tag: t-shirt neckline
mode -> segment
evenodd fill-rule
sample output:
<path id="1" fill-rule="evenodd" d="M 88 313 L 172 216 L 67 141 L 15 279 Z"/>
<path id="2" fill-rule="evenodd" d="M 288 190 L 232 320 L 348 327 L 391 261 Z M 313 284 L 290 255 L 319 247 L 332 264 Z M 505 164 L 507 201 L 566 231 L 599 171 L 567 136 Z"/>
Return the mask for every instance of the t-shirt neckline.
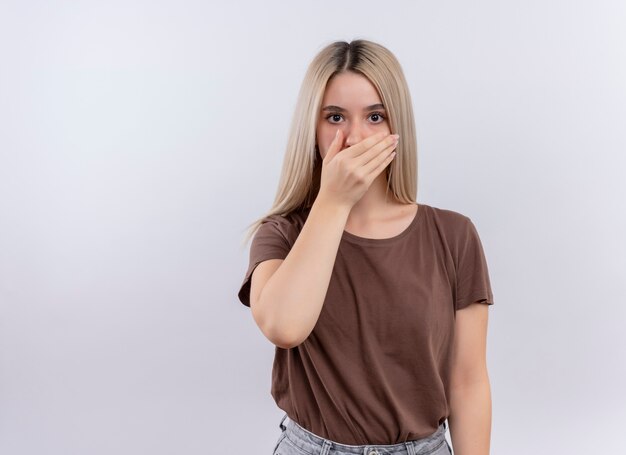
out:
<path id="1" fill-rule="evenodd" d="M 344 230 L 341 238 L 352 243 L 367 245 L 384 245 L 396 242 L 409 234 L 416 227 L 423 215 L 425 204 L 418 204 L 418 209 L 412 221 L 404 231 L 392 237 L 378 239 L 372 238 L 361 237 Z"/>

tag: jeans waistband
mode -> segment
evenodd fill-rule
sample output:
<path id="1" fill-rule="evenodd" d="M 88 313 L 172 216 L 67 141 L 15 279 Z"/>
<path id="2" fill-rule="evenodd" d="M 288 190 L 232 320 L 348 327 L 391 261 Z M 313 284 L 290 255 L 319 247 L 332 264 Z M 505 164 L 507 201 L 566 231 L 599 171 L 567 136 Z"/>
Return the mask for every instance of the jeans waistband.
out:
<path id="1" fill-rule="evenodd" d="M 374 444 L 362 445 L 352 445 L 342 444 L 322 437 L 307 430 L 288 417 L 286 412 L 279 424 L 285 438 L 289 438 L 289 443 L 301 449 L 305 452 L 323 455 L 417 455 L 433 452 L 446 442 L 445 435 L 447 425 L 445 420 L 432 435 L 423 438 L 390 445 L 378 445 Z M 282 423 L 287 420 L 287 424 Z"/>

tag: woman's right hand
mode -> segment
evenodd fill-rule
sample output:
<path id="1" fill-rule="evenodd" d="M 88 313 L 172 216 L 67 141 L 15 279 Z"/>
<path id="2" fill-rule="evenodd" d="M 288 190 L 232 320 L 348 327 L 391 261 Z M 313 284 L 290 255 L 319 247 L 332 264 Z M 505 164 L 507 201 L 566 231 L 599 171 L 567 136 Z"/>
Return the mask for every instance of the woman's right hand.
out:
<path id="1" fill-rule="evenodd" d="M 397 136 L 384 132 L 380 132 L 370 136 L 348 148 L 340 150 L 343 139 L 343 134 L 341 130 L 337 130 L 337 135 L 331 143 L 323 160 L 320 181 L 320 190 L 318 196 L 322 196 L 325 200 L 351 209 L 363 196 L 377 176 L 382 172 L 395 156 L 392 152 L 397 145 Z"/>

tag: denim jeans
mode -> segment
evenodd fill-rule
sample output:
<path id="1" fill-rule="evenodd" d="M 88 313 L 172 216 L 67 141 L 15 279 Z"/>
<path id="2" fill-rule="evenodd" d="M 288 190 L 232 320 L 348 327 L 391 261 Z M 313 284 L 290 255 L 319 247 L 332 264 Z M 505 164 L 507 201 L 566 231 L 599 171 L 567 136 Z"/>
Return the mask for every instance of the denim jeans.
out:
<path id="1" fill-rule="evenodd" d="M 391 445 L 351 445 L 341 444 L 321 437 L 305 429 L 292 420 L 285 414 L 279 424 L 279 428 L 282 430 L 274 449 L 273 455 L 452 455 L 450 446 L 445 438 L 445 433 L 447 426 L 444 421 L 435 432 L 427 437 Z M 288 418 L 288 423 L 283 425 L 284 420 Z"/>

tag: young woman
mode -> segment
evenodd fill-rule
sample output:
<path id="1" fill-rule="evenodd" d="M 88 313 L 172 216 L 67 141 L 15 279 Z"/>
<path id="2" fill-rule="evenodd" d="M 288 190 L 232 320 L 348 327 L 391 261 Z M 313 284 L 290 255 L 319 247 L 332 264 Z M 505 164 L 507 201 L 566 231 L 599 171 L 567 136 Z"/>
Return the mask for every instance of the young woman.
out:
<path id="1" fill-rule="evenodd" d="M 486 362 L 487 310 L 493 299 L 486 260 L 478 234 L 470 218 L 454 211 L 416 202 L 417 176 L 416 140 L 411 98 L 401 67 L 391 52 L 381 45 L 362 39 L 349 42 L 334 42 L 320 51 L 308 68 L 297 102 L 276 198 L 270 212 L 254 223 L 249 266 L 237 296 L 250 310 L 262 333 L 276 346 L 270 393 L 284 413 L 274 454 L 386 454 L 448 454 L 452 451 L 445 438 L 446 418 L 450 425 L 451 441 L 457 453 L 489 454 L 491 419 L 491 398 Z"/>

